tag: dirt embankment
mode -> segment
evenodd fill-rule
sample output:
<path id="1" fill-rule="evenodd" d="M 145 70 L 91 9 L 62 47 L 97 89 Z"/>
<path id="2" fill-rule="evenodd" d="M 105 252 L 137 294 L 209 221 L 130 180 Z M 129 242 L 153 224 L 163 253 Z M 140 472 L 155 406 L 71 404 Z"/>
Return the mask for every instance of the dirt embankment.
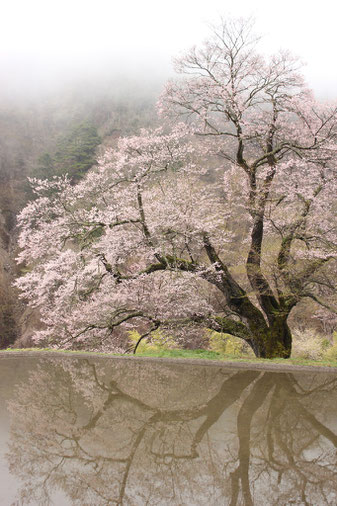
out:
<path id="1" fill-rule="evenodd" d="M 116 356 L 111 355 L 86 352 L 69 352 L 60 350 L 56 351 L 46 350 L 27 350 L 23 349 L 18 351 L 0 351 L 0 359 L 9 359 L 17 357 L 38 358 L 48 357 L 57 359 L 68 358 L 69 360 L 76 359 L 110 360 L 116 362 L 121 361 L 142 362 L 167 365 L 174 364 L 193 366 L 220 367 L 226 369 L 242 369 L 277 372 L 281 373 L 288 372 L 298 372 L 311 374 L 314 373 L 322 373 L 337 374 L 337 367 L 332 366 L 310 365 L 299 365 L 288 363 L 274 363 L 266 361 L 261 362 L 247 361 L 237 361 L 197 359 L 187 358 L 149 357 L 128 355 Z"/>
<path id="2" fill-rule="evenodd" d="M 0 348 L 5 348 L 16 340 L 19 334 L 20 320 L 20 315 L 22 312 L 22 305 L 19 301 L 16 291 L 12 284 L 17 274 L 17 268 L 15 260 L 16 252 L 16 234 L 15 225 L 17 208 L 21 199 L 18 191 L 15 190 L 15 186 L 13 181 L 7 181 L 2 178 L 0 190 Z"/>

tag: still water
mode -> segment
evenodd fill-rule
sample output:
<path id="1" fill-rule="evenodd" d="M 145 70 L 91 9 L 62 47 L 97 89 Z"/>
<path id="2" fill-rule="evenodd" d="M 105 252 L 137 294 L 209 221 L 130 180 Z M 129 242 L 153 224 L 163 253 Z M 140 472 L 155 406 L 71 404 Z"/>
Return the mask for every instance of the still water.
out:
<path id="1" fill-rule="evenodd" d="M 221 367 L 122 360 L 63 357 L 39 358 L 0 358 L 0 505 L 131 505 L 315 505 L 337 505 L 337 375 L 320 373 L 288 373 L 235 369 Z"/>

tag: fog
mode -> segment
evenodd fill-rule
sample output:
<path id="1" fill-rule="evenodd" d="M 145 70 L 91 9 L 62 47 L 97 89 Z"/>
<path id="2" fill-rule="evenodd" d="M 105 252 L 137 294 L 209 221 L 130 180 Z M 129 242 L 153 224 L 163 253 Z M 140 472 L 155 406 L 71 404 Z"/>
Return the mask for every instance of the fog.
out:
<path id="1" fill-rule="evenodd" d="M 70 84 L 104 88 L 111 80 L 135 82 L 142 88 L 154 83 L 159 86 L 173 73 L 171 59 L 181 51 L 203 40 L 208 32 L 208 23 L 215 23 L 220 16 L 253 16 L 256 20 L 256 29 L 263 37 L 261 44 L 263 51 L 270 52 L 282 48 L 290 50 L 307 63 L 303 70 L 310 86 L 314 88 L 317 95 L 323 98 L 337 98 L 337 72 L 335 62 L 334 32 L 337 7 L 329 0 L 322 0 L 311 5 L 301 0 L 285 0 L 278 5 L 272 4 L 267 0 L 258 0 L 253 3 L 248 0 L 232 3 L 221 0 L 172 0 L 168 2 L 149 0 L 57 0 L 8 0 L 1 8 L 0 57 L 1 72 L 0 83 L 0 94 L 1 98 L 40 97 Z"/>

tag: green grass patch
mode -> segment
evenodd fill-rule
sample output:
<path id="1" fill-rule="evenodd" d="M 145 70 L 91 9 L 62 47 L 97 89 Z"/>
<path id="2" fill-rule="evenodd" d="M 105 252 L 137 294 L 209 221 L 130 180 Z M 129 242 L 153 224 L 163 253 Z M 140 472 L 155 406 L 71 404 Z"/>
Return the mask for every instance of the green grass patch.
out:
<path id="1" fill-rule="evenodd" d="M 2 352 L 3 353 L 33 352 L 51 352 L 56 353 L 80 355 L 85 354 L 89 355 L 110 356 L 125 356 L 125 355 L 110 353 L 99 352 L 86 350 L 73 350 L 65 349 L 43 348 L 8 348 L 0 351 L 0 356 Z"/>

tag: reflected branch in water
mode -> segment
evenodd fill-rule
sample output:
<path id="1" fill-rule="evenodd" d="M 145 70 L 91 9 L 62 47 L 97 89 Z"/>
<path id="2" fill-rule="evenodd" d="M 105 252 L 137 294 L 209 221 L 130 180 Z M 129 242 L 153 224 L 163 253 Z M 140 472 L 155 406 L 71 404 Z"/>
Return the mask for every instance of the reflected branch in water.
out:
<path id="1" fill-rule="evenodd" d="M 8 457 L 12 472 L 22 481 L 21 500 L 23 504 L 34 501 L 38 504 L 50 503 L 54 489 L 60 489 L 67 495 L 70 504 L 138 504 L 140 497 L 143 504 L 229 504 L 233 505 L 274 504 L 288 504 L 289 499 L 316 504 L 335 504 L 336 452 L 336 419 L 333 407 L 337 397 L 335 377 L 320 375 L 314 378 L 303 375 L 226 370 L 222 368 L 182 365 L 133 364 L 127 361 L 58 359 L 41 361 L 25 383 L 17 386 L 16 395 L 9 405 L 12 415 L 11 438 Z M 323 408 L 327 414 L 327 424 L 320 420 Z"/>

